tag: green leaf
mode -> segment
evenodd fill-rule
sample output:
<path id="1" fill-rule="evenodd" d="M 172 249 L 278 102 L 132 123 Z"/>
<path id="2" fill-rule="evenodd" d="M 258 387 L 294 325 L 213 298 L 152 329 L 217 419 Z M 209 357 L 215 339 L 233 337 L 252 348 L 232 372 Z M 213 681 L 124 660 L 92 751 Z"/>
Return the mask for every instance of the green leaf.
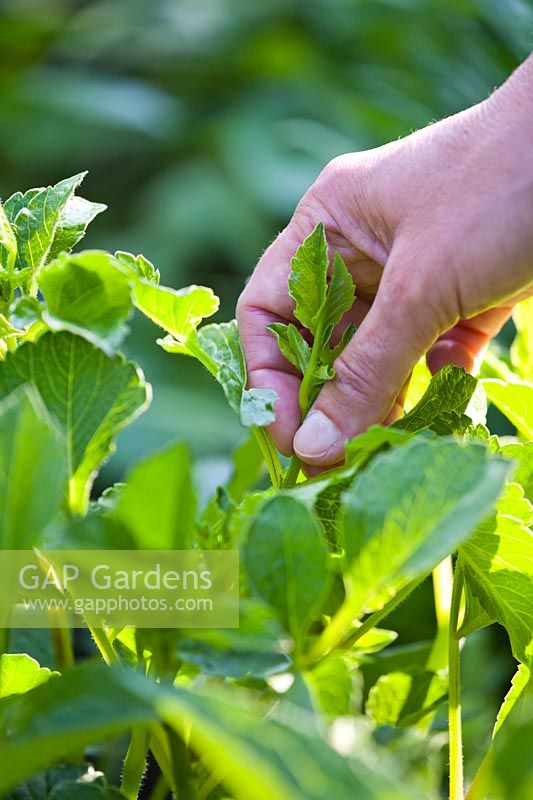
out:
<path id="1" fill-rule="evenodd" d="M 70 253 L 76 245 L 85 235 L 88 226 L 98 214 L 106 210 L 107 206 L 103 204 L 91 202 L 83 198 L 71 195 L 61 211 L 53 240 L 48 256 L 49 262 L 63 252 Z"/>
<path id="2" fill-rule="evenodd" d="M 393 800 L 421 798 L 419 792 L 412 787 L 405 789 L 393 776 L 387 777 L 357 760 L 344 758 L 332 749 L 316 729 L 313 715 L 290 705 L 285 714 L 283 705 L 275 718 L 259 717 L 259 710 L 238 693 L 217 691 L 213 687 L 204 692 L 178 690 L 163 692 L 157 704 L 167 723 L 182 731 L 190 729 L 191 747 L 202 755 L 204 761 L 222 780 L 236 800 L 321 800 L 328 797 L 338 800 L 374 800 L 378 798 Z"/>
<path id="3" fill-rule="evenodd" d="M 0 699 L 14 695 L 22 694 L 46 682 L 52 677 L 60 676 L 58 672 L 53 672 L 47 668 L 42 668 L 36 660 L 25 654 L 3 654 L 0 658 Z"/>
<path id="4" fill-rule="evenodd" d="M 486 379 L 482 381 L 488 398 L 513 424 L 524 437 L 529 440 L 533 440 L 533 383 L 521 382 L 506 382 L 495 379 Z"/>
<path id="5" fill-rule="evenodd" d="M 497 513 L 479 525 L 474 534 L 461 548 L 461 556 L 466 580 L 470 582 L 472 591 L 476 596 L 489 618 L 497 621 L 507 629 L 514 655 L 519 661 L 532 664 L 533 651 L 533 533 L 529 527 L 533 520 L 533 508 L 524 496 L 522 488 L 516 484 L 509 484 L 505 494 L 498 504 Z"/>
<path id="6" fill-rule="evenodd" d="M 0 363 L 0 396 L 5 396 L 23 383 L 31 383 L 38 391 L 49 413 L 58 423 L 66 443 L 71 509 L 82 513 L 87 507 L 89 490 L 96 470 L 113 450 L 113 439 L 120 431 L 146 408 L 150 396 L 149 389 L 140 370 L 133 364 L 118 356 L 111 358 L 83 339 L 67 332 L 45 334 L 37 342 L 25 344 L 13 353 L 8 353 L 4 361 Z M 52 471 L 49 467 L 46 471 L 48 477 L 43 482 L 43 491 L 49 491 L 47 484 Z"/>
<path id="7" fill-rule="evenodd" d="M 102 251 L 87 251 L 82 253 L 69 256 L 65 254 L 54 261 L 41 272 L 39 281 L 41 291 L 46 302 L 46 309 L 42 314 L 43 321 L 54 331 L 67 330 L 79 335 L 96 345 L 109 355 L 113 354 L 127 331 L 125 323 L 132 310 L 131 290 L 127 276 L 116 267 L 113 257 Z"/>
<path id="8" fill-rule="evenodd" d="M 277 496 L 263 504 L 251 523 L 243 550 L 243 554 L 249 582 L 255 593 L 269 604 L 277 613 L 282 623 L 298 642 L 305 634 L 311 622 L 319 612 L 327 592 L 329 582 L 328 559 L 326 548 L 321 538 L 318 525 L 304 505 L 290 496 Z"/>
<path id="9" fill-rule="evenodd" d="M 233 451 L 232 458 L 232 462 L 233 468 L 231 476 L 227 484 L 227 490 L 232 499 L 235 503 L 239 503 L 246 493 L 252 489 L 260 476 L 263 466 L 263 459 L 262 452 L 255 437 L 251 434 Z"/>
<path id="10" fill-rule="evenodd" d="M 345 313 L 352 308 L 355 297 L 355 286 L 351 275 L 345 265 L 343 260 L 339 254 L 335 251 L 331 279 L 329 284 L 325 306 L 323 313 L 323 325 L 337 325 L 342 319 Z"/>
<path id="11" fill-rule="evenodd" d="M 351 645 L 350 651 L 352 654 L 361 653 L 369 654 L 379 652 L 388 646 L 398 638 L 398 633 L 395 631 L 377 628 L 373 628 L 358 638 L 356 642 Z M 355 630 L 360 626 L 356 625 Z"/>
<path id="12" fill-rule="evenodd" d="M 494 767 L 490 788 L 492 797 L 516 800 L 529 800 L 533 790 L 533 768 L 531 756 L 531 743 L 533 739 L 533 681 L 530 670 L 521 665 L 513 680 L 513 686 L 507 696 L 501 709 L 493 743 L 494 751 L 493 763 Z"/>
<path id="13" fill-rule="evenodd" d="M 433 645 L 433 641 L 421 641 L 402 645 L 396 645 L 377 653 L 361 656 L 356 651 L 354 654 L 358 667 L 364 679 L 365 692 L 367 697 L 371 687 L 376 683 L 380 676 L 396 672 L 416 672 L 425 670 Z"/>
<path id="14" fill-rule="evenodd" d="M 348 441 L 345 446 L 346 460 L 347 466 L 366 464 L 375 455 L 380 451 L 394 447 L 398 447 L 406 443 L 412 438 L 413 434 L 408 430 L 399 429 L 392 426 L 386 427 L 379 425 L 373 425 L 363 433 Z"/>
<path id="15" fill-rule="evenodd" d="M 42 532 L 58 511 L 63 497 L 67 479 L 65 444 L 53 425 L 36 391 L 30 386 L 23 386 L 0 402 L 0 546 L 2 550 L 28 548 L 38 544 Z"/>
<path id="16" fill-rule="evenodd" d="M 326 382 L 333 379 L 335 376 L 335 370 L 329 366 L 325 364 L 318 364 L 314 369 L 312 375 L 312 384 L 314 389 L 319 387 Z"/>
<path id="17" fill-rule="evenodd" d="M 167 549 L 172 550 L 189 549 L 193 542 L 196 520 L 196 496 L 192 480 L 189 455 L 186 447 L 180 444 L 169 448 L 146 459 L 132 470 L 111 514 L 113 518 L 123 522 L 134 536 L 137 547 L 141 549 Z"/>
<path id="18" fill-rule="evenodd" d="M 486 448 L 480 444 L 461 445 L 447 438 L 416 437 L 401 447 L 378 454 L 364 471 L 360 472 L 344 494 L 343 540 L 349 569 L 349 602 L 355 616 L 378 609 L 409 582 L 421 578 L 464 541 L 483 517 L 490 512 L 502 489 L 510 465 L 501 459 L 488 456 Z"/>
<path id="19" fill-rule="evenodd" d="M 282 323 L 272 323 L 266 327 L 276 336 L 278 346 L 283 356 L 303 374 L 306 371 L 311 353 L 311 349 L 297 328 L 292 323 L 287 325 Z"/>
<path id="20" fill-rule="evenodd" d="M 238 333 L 237 322 L 234 320 L 228 323 L 212 324 L 203 326 L 196 335 L 190 336 L 187 342 L 182 343 L 167 338 L 158 342 L 169 352 L 184 353 L 198 358 L 221 385 L 230 406 L 239 417 L 242 425 L 246 427 L 268 425 L 275 420 L 274 404 L 277 398 L 276 394 L 273 390 L 246 389 L 247 376 L 244 356 Z"/>
<path id="21" fill-rule="evenodd" d="M 153 683 L 141 674 L 125 668 L 107 668 L 101 665 L 89 664 L 77 668 L 25 695 L 0 702 L 0 793 L 4 794 L 27 775 L 90 744 L 114 737 L 135 725 L 149 725 L 159 718 L 181 735 L 186 731 L 193 749 L 228 788 L 236 800 L 319 800 L 332 796 L 339 800 L 373 800 L 377 797 L 393 800 L 421 800 L 422 795 L 413 787 L 404 788 L 395 775 L 385 776 L 378 770 L 355 758 L 346 759 L 339 755 L 315 729 L 311 716 L 294 708 L 278 710 L 277 718 L 265 717 L 263 707 L 253 705 L 238 690 L 222 691 L 213 686 L 203 692 Z"/>
<path id="22" fill-rule="evenodd" d="M 19 192 L 8 199 L 4 206 L 6 214 L 16 233 L 18 248 L 16 265 L 18 269 L 28 268 L 35 272 L 46 263 L 54 240 L 61 216 L 66 205 L 87 173 L 80 173 L 53 186 L 31 190 L 23 195 Z"/>
<path id="23" fill-rule="evenodd" d="M 523 380 L 533 382 L 533 298 L 530 298 L 517 304 L 513 311 L 513 321 L 517 330 L 517 334 L 511 348 L 511 362 Z"/>
<path id="24" fill-rule="evenodd" d="M 93 512 L 84 517 L 69 517 L 50 526 L 47 530 L 44 539 L 43 547 L 47 549 L 60 550 L 135 550 L 136 544 L 130 531 L 120 522 L 101 513 Z"/>
<path id="25" fill-rule="evenodd" d="M 78 781 L 65 781 L 54 788 L 49 796 L 50 800 L 105 800 L 108 796 L 106 790 L 102 786 L 92 783 L 86 783 Z"/>
<path id="26" fill-rule="evenodd" d="M 340 653 L 334 652 L 326 658 L 321 660 L 313 669 L 305 674 L 305 678 L 308 685 L 315 705 L 321 712 L 327 721 L 332 722 L 338 717 L 351 715 L 352 710 L 351 706 L 352 694 L 352 678 L 346 663 Z"/>
<path id="27" fill-rule="evenodd" d="M 101 775 L 93 770 L 88 774 L 86 764 L 80 765 L 59 765 L 31 776 L 25 781 L 14 788 L 6 800 L 50 800 L 51 794 L 56 786 L 84 777 L 91 778 L 94 776 Z"/>
<path id="28" fill-rule="evenodd" d="M 327 542 L 335 550 L 341 550 L 339 543 L 341 528 L 339 519 L 341 507 L 341 495 L 353 481 L 357 470 L 365 466 L 379 451 L 403 444 L 410 440 L 414 434 L 402 430 L 375 425 L 346 444 L 345 451 L 346 466 L 332 471 L 299 485 L 293 489 L 293 495 L 304 502 L 308 508 L 313 509 L 317 519 L 323 527 Z"/>
<path id="29" fill-rule="evenodd" d="M 457 633 L 458 637 L 466 637 L 474 632 L 490 625 L 495 622 L 495 619 L 489 615 L 474 592 L 470 581 L 466 581 L 464 588 L 464 598 L 465 608 L 462 621 Z"/>
<path id="30" fill-rule="evenodd" d="M 344 330 L 338 344 L 328 350 L 326 354 L 328 359 L 328 364 L 332 365 L 338 356 L 340 355 L 351 340 L 356 331 L 355 325 L 349 324 Z"/>
<path id="31" fill-rule="evenodd" d="M 17 253 L 17 243 L 14 231 L 8 219 L 3 206 L 0 201 L 0 267 L 8 272 L 12 271 L 16 261 Z"/>
<path id="32" fill-rule="evenodd" d="M 447 682 L 445 678 L 429 671 L 423 670 L 414 670 L 407 672 L 392 672 L 381 676 L 370 690 L 366 705 L 366 711 L 377 725 L 391 725 L 401 727 L 415 725 L 437 709 L 447 699 Z"/>
<path id="33" fill-rule="evenodd" d="M 219 309 L 219 299 L 213 293 L 211 289 L 201 286 L 191 286 L 180 290 L 176 290 L 162 286 L 158 286 L 141 277 L 134 285 L 134 302 L 137 308 L 158 325 L 170 334 L 180 345 L 186 345 L 189 338 L 194 332 L 203 319 L 212 315 Z"/>
<path id="34" fill-rule="evenodd" d="M 160 273 L 148 259 L 144 255 L 140 254 L 136 256 L 130 253 L 123 251 L 116 251 L 114 255 L 115 259 L 135 277 L 145 278 L 146 280 L 155 284 L 159 284 L 160 280 Z"/>
<path id="35" fill-rule="evenodd" d="M 428 428 L 441 435 L 453 433 L 463 433 L 472 424 L 472 420 L 465 413 L 476 388 L 477 381 L 463 369 L 449 365 L 442 368 L 432 379 L 424 395 L 412 410 L 401 419 L 394 423 L 394 427 L 413 432 Z"/>
<path id="36" fill-rule="evenodd" d="M 40 323 L 42 314 L 42 305 L 37 298 L 21 295 L 15 299 L 10 309 L 10 317 L 13 324 L 23 328 L 28 329 L 36 323 Z"/>
<path id="37" fill-rule="evenodd" d="M 181 659 L 200 668 L 203 674 L 227 678 L 242 679 L 246 677 L 262 678 L 285 671 L 291 667 L 291 661 L 287 655 L 274 647 L 270 650 L 246 649 L 242 644 L 238 647 L 225 649 L 209 645 L 205 642 L 190 640 L 186 640 L 179 646 L 178 654 Z"/>
<path id="38" fill-rule="evenodd" d="M 2 768 L 0 775 L 0 795 L 4 795 L 10 788 L 37 770 L 79 752 L 87 745 L 117 736 L 136 724 L 148 724 L 155 719 L 150 686 L 147 681 L 136 682 L 137 675 L 111 670 L 92 663 L 73 669 L 23 695 L 0 700 L 0 761 Z"/>
<path id="39" fill-rule="evenodd" d="M 523 487 L 526 498 L 533 503 L 533 442 L 527 442 L 525 443 L 510 443 L 498 448 L 498 453 L 504 456 L 515 460 L 516 470 L 513 475 L 513 481 L 520 484 Z"/>
<path id="40" fill-rule="evenodd" d="M 317 326 L 322 314 L 326 299 L 328 264 L 329 266 L 327 245 L 323 224 L 318 224 L 314 230 L 298 249 L 291 263 L 291 271 L 288 282 L 290 295 L 295 301 L 295 315 L 302 325 L 314 334 L 317 330 Z"/>
<path id="41" fill-rule="evenodd" d="M 520 706 L 526 700 L 528 704 L 533 703 L 533 682 L 532 682 L 531 669 L 524 664 L 519 664 L 517 670 L 512 679 L 511 687 L 504 700 L 499 710 L 494 728 L 493 736 L 496 736 L 507 718 L 511 713 L 515 714 L 517 709 L 513 710 L 520 699 Z M 531 704 L 531 711 L 533 714 L 533 704 Z"/>
<path id="42" fill-rule="evenodd" d="M 329 545 L 335 550 L 339 550 L 339 536 L 340 532 L 339 523 L 339 516 L 341 508 L 341 497 L 344 490 L 347 489 L 353 479 L 353 475 L 349 475 L 343 479 L 339 479 L 328 484 L 317 494 L 314 506 L 314 511 L 316 518 L 323 527 L 326 540 Z"/>

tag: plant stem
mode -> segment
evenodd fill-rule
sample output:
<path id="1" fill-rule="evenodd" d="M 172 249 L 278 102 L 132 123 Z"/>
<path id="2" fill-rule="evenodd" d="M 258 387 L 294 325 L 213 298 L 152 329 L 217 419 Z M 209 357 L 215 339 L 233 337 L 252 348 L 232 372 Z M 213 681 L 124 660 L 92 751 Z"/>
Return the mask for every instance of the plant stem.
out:
<path id="1" fill-rule="evenodd" d="M 273 488 L 279 489 L 282 484 L 282 471 L 277 452 L 273 444 L 267 431 L 263 428 L 258 426 L 254 426 L 253 431 L 263 455 Z"/>
<path id="2" fill-rule="evenodd" d="M 167 728 L 162 723 L 158 722 L 150 724 L 150 749 L 160 768 L 166 782 L 173 794 L 177 794 L 176 790 L 173 764 L 172 759 L 171 749 L 167 732 Z"/>
<path id="3" fill-rule="evenodd" d="M 352 625 L 357 613 L 348 599 L 339 610 L 309 653 L 310 660 L 319 660 L 336 647 L 341 644 L 346 647 L 351 646 L 369 631 L 373 629 L 405 599 L 419 584 L 423 579 L 412 582 L 400 589 L 394 597 L 380 609 L 372 613 L 361 626 L 347 633 L 347 628 Z"/>
<path id="4" fill-rule="evenodd" d="M 66 615 L 64 611 L 57 609 L 48 613 L 51 615 L 56 615 L 60 617 L 57 625 L 51 627 L 51 634 L 55 660 L 58 669 L 62 672 L 73 667 L 75 662 L 73 649 L 71 629 L 66 625 Z"/>
<path id="5" fill-rule="evenodd" d="M 296 484 L 300 471 L 301 463 L 299 458 L 295 454 L 291 458 L 288 468 L 283 479 L 282 488 L 288 488 L 293 486 Z"/>
<path id="6" fill-rule="evenodd" d="M 110 666 L 113 664 L 121 664 L 120 659 L 118 654 L 114 648 L 104 628 L 88 626 L 91 634 L 106 664 Z"/>
<path id="7" fill-rule="evenodd" d="M 198 800 L 198 796 L 195 779 L 192 771 L 188 747 L 182 736 L 172 728 L 166 727 L 168 737 L 172 756 L 174 778 L 177 797 L 181 800 Z"/>
<path id="8" fill-rule="evenodd" d="M 302 423 L 306 416 L 311 405 L 310 391 L 314 375 L 314 371 L 319 355 L 320 351 L 324 344 L 322 341 L 324 331 L 322 325 L 319 325 L 315 333 L 309 361 L 300 386 L 299 395 L 299 401 Z"/>
<path id="9" fill-rule="evenodd" d="M 123 771 L 121 785 L 121 791 L 128 800 L 137 800 L 146 766 L 146 759 L 149 737 L 146 728 L 142 726 L 134 726 L 132 730 L 130 742 L 123 765 Z"/>
<path id="10" fill-rule="evenodd" d="M 465 800 L 485 800 L 491 788 L 492 776 L 492 768 L 494 753 L 492 744 L 484 757 L 466 794 Z"/>
<path id="11" fill-rule="evenodd" d="M 436 619 L 437 623 L 437 632 L 427 664 L 427 669 L 434 672 L 445 669 L 448 663 L 448 646 L 450 623 L 450 614 L 453 585 L 453 568 L 451 555 L 440 563 L 432 572 Z"/>
<path id="12" fill-rule="evenodd" d="M 323 344 L 322 340 L 323 336 L 323 327 L 319 326 L 315 335 L 308 364 L 300 386 L 299 395 L 299 402 L 302 422 L 304 421 L 312 404 L 312 400 L 310 394 L 315 368 Z M 290 488 L 296 484 L 300 470 L 301 464 L 300 459 L 295 455 L 293 455 L 283 480 L 282 488 Z"/>
<path id="13" fill-rule="evenodd" d="M 166 800 L 169 792 L 169 788 L 166 780 L 163 774 L 160 774 L 150 795 L 150 800 Z"/>
<path id="14" fill-rule="evenodd" d="M 449 678 L 449 712 L 448 716 L 449 738 L 450 772 L 450 800 L 463 800 L 464 796 L 462 739 L 460 680 L 460 639 L 457 635 L 463 587 L 463 576 L 460 561 L 456 563 L 451 602 L 448 658 Z"/>

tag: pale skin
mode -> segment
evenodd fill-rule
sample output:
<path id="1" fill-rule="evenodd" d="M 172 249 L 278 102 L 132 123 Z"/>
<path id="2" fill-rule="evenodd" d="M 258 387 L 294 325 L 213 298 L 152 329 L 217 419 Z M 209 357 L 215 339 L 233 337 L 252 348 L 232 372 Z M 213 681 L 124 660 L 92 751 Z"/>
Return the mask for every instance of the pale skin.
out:
<path id="1" fill-rule="evenodd" d="M 433 373 L 448 362 L 473 370 L 475 360 L 507 320 L 515 303 L 533 294 L 533 54 L 503 85 L 482 103 L 378 149 L 341 156 L 328 164 L 298 204 L 292 220 L 263 255 L 240 298 L 237 315 L 248 367 L 250 386 L 277 390 L 276 422 L 268 429 L 283 454 L 297 453 L 310 472 L 342 462 L 345 441 L 375 423 L 388 423 L 402 413 L 403 394 L 413 367 L 424 354 Z M 266 325 L 274 321 L 295 322 L 287 281 L 293 252 L 320 221 L 324 223 L 329 244 L 344 258 L 357 286 L 357 299 L 340 327 L 354 321 L 359 329 L 335 364 L 336 377 L 322 389 L 303 425 L 298 404 L 299 376 L 283 357 Z"/>

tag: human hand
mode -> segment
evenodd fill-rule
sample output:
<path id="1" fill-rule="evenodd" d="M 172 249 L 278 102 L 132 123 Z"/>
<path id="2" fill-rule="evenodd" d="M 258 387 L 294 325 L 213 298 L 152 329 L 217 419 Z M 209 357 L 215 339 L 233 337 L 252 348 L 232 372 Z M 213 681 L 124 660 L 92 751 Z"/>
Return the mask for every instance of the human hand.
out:
<path id="1" fill-rule="evenodd" d="M 401 414 L 402 394 L 414 365 L 424 353 L 433 373 L 448 362 L 473 370 L 474 360 L 507 319 L 514 303 L 533 292 L 533 56 L 503 87 L 483 103 L 396 142 L 371 151 L 334 158 L 301 200 L 291 221 L 264 254 L 239 300 L 237 314 L 251 386 L 277 390 L 276 422 L 269 429 L 279 449 L 287 455 L 294 451 L 308 465 L 327 466 L 342 461 L 344 442 L 377 421 L 388 423 Z M 287 284 L 291 257 L 319 221 L 324 223 L 328 242 L 343 258 L 357 285 L 357 299 L 340 326 L 353 322 L 359 330 L 335 363 L 336 377 L 323 388 L 302 426 L 298 401 L 299 376 L 279 352 L 275 338 L 265 327 L 272 322 L 295 322 Z"/>

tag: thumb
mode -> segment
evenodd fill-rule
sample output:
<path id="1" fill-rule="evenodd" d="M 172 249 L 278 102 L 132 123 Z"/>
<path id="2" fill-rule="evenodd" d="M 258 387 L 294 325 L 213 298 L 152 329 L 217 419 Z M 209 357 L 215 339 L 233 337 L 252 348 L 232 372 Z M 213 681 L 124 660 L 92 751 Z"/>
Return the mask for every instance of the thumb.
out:
<path id="1" fill-rule="evenodd" d="M 371 425 L 383 421 L 390 413 L 413 367 L 447 325 L 440 329 L 435 320 L 443 314 L 436 314 L 421 284 L 407 289 L 408 281 L 401 285 L 386 279 L 386 269 L 375 300 L 357 332 L 334 365 L 336 373 L 334 380 L 324 386 L 308 415 L 294 437 L 293 446 L 297 455 L 307 464 L 325 466 L 342 462 L 345 442 Z M 406 270 L 399 270 L 395 274 L 410 275 Z M 389 259 L 389 274 L 394 273 Z"/>

